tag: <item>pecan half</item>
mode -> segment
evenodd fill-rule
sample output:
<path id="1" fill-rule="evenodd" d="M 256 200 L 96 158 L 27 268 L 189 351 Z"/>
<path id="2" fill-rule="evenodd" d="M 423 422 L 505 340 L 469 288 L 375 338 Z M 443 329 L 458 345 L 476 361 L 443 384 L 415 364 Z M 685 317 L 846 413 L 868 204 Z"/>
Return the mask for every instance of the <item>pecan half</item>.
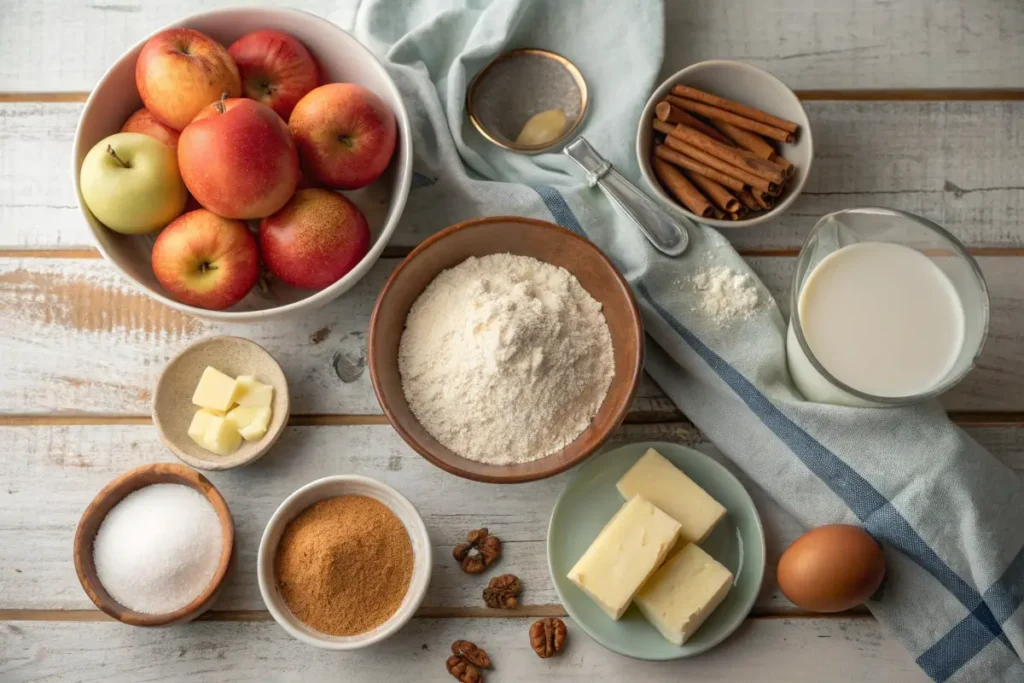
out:
<path id="1" fill-rule="evenodd" d="M 483 590 L 483 598 L 488 607 L 495 608 L 513 609 L 518 606 L 517 597 L 521 591 L 521 583 L 519 578 L 511 574 L 504 574 L 491 579 L 488 587 Z"/>
<path id="2" fill-rule="evenodd" d="M 459 655 L 453 655 L 446 660 L 446 668 L 450 674 L 462 683 L 482 683 L 484 679 L 480 671 L 471 663 Z"/>
<path id="3" fill-rule="evenodd" d="M 563 620 L 556 618 L 544 618 L 533 623 L 529 630 L 530 642 L 532 648 L 539 657 L 548 658 L 560 653 L 564 648 L 567 635 L 567 630 Z"/>
<path id="4" fill-rule="evenodd" d="M 489 535 L 486 527 L 471 531 L 467 535 L 467 542 L 456 546 L 453 551 L 453 557 L 458 561 L 465 572 L 472 574 L 481 573 L 499 559 L 501 552 L 501 543 L 497 537 Z"/>
<path id="5" fill-rule="evenodd" d="M 458 640 L 453 642 L 451 648 L 453 655 L 460 655 L 470 663 L 475 666 L 482 669 L 488 669 L 492 667 L 492 663 L 486 651 L 469 641 L 463 640 Z"/>

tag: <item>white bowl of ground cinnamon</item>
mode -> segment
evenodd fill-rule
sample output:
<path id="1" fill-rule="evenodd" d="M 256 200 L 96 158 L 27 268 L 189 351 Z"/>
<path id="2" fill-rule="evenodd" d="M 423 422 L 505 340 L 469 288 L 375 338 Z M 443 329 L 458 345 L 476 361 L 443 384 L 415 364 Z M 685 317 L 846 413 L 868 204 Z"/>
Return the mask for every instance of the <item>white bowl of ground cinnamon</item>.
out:
<path id="1" fill-rule="evenodd" d="M 416 508 L 396 490 L 378 481 L 362 476 L 340 475 L 319 479 L 295 491 L 281 504 L 268 523 L 261 540 L 258 555 L 258 582 L 265 605 L 280 626 L 298 640 L 324 649 L 349 650 L 362 648 L 386 639 L 402 628 L 420 607 L 430 581 L 432 562 L 430 538 Z"/>
<path id="2" fill-rule="evenodd" d="M 774 76 L 752 65 L 728 60 L 710 60 L 691 65 L 668 78 L 654 92 L 642 112 L 638 126 L 636 152 L 641 173 L 656 198 L 671 211 L 717 228 L 750 227 L 782 215 L 802 191 L 810 172 L 813 155 L 813 140 L 808 118 L 796 94 Z"/>

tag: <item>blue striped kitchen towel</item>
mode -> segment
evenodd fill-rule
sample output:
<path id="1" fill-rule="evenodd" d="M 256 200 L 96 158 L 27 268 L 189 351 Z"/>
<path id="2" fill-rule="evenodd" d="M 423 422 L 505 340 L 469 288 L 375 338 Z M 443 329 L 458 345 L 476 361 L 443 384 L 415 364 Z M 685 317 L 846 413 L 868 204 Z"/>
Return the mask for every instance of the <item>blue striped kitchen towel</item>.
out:
<path id="1" fill-rule="evenodd" d="M 650 337 L 646 370 L 681 409 L 731 459 L 807 527 L 839 522 L 864 525 L 884 546 L 889 569 L 884 591 L 867 605 L 934 681 L 1022 683 L 1024 675 L 1024 488 L 1017 476 L 950 422 L 936 403 L 893 409 L 848 409 L 805 402 L 793 387 L 786 369 L 784 319 L 774 301 L 752 318 L 723 328 L 697 309 L 694 292 L 678 283 L 699 265 L 718 264 L 751 272 L 725 239 L 710 228 L 694 235 L 691 249 L 675 260 L 654 251 L 597 190 L 589 189 L 561 153 L 528 157 L 507 153 L 484 141 L 466 122 L 464 102 L 468 80 L 496 54 L 513 47 L 542 47 L 564 54 L 578 65 L 589 82 L 593 105 L 582 134 L 627 177 L 639 177 L 632 150 L 638 115 L 656 80 L 663 53 L 663 8 L 660 0 L 363 0 L 354 17 L 354 33 L 383 59 L 402 91 L 413 119 L 417 178 L 404 215 L 402 230 L 424 237 L 451 223 L 479 215 L 517 214 L 550 219 L 591 239 L 609 253 L 632 284 Z"/>

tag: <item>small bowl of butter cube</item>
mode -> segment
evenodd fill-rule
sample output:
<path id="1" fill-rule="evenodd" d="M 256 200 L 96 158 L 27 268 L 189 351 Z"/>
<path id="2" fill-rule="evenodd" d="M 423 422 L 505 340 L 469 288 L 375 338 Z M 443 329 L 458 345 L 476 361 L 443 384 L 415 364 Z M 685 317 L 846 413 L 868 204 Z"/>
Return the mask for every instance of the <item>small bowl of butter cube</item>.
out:
<path id="1" fill-rule="evenodd" d="M 289 417 L 289 394 L 286 378 L 280 366 L 270 353 L 251 340 L 230 336 L 219 336 L 200 341 L 182 350 L 166 367 L 158 380 L 153 398 L 152 416 L 162 441 L 177 457 L 190 466 L 205 470 L 226 470 L 252 463 L 268 451 L 279 437 Z"/>

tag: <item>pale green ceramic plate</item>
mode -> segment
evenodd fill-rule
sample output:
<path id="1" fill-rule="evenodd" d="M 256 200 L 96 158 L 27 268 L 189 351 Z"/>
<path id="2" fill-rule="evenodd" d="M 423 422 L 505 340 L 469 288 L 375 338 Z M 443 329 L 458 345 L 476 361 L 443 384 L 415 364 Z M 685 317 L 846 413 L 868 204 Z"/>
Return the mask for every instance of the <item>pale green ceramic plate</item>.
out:
<path id="1" fill-rule="evenodd" d="M 698 451 L 670 443 L 646 442 L 626 445 L 595 456 L 581 467 L 576 477 L 562 493 L 554 507 L 549 525 L 547 544 L 548 564 L 559 596 L 567 612 L 578 625 L 600 644 L 617 653 L 644 660 L 667 660 L 692 656 L 710 649 L 728 637 L 748 615 L 758 595 L 765 569 L 765 543 L 762 525 L 751 498 L 737 479 L 721 465 Z M 565 576 L 624 501 L 615 487 L 616 482 L 649 448 L 654 448 L 678 467 L 727 509 L 727 515 L 701 547 L 729 569 L 735 576 L 734 585 L 725 600 L 694 635 L 682 646 L 677 646 L 664 639 L 643 617 L 635 605 L 631 606 L 619 621 L 613 621 Z"/>

